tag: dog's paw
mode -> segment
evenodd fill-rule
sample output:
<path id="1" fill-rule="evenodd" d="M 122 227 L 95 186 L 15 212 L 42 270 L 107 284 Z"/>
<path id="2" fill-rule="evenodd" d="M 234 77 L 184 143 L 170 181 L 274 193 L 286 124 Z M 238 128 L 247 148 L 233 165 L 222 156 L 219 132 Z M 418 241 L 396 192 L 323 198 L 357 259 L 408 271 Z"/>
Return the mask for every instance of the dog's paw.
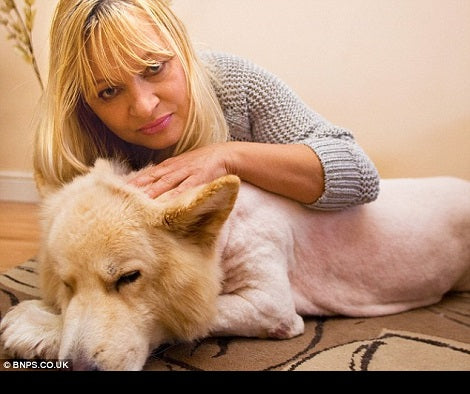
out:
<path id="1" fill-rule="evenodd" d="M 58 357 L 62 327 L 62 320 L 61 315 L 56 314 L 53 309 L 39 300 L 22 301 L 10 310 L 2 319 L 0 325 L 0 339 L 5 349 L 11 356 L 19 358 L 30 359 L 38 358 L 45 359 L 54 359 Z"/>
<path id="2" fill-rule="evenodd" d="M 284 320 L 274 327 L 268 330 L 268 337 L 272 338 L 281 339 L 288 339 L 303 334 L 304 330 L 304 322 L 300 315 L 296 314 L 293 318 L 288 320 Z"/>

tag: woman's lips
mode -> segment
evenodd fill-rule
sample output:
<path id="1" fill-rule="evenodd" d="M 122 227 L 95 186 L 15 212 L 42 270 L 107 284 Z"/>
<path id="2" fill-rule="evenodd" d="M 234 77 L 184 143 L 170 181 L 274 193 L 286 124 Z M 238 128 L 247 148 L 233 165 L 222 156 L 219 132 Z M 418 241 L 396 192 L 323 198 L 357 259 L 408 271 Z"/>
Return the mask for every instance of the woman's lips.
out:
<path id="1" fill-rule="evenodd" d="M 172 118 L 172 114 L 168 114 L 157 119 L 153 122 L 146 125 L 137 130 L 145 135 L 152 135 L 157 133 L 161 131 L 167 127 L 170 122 Z"/>

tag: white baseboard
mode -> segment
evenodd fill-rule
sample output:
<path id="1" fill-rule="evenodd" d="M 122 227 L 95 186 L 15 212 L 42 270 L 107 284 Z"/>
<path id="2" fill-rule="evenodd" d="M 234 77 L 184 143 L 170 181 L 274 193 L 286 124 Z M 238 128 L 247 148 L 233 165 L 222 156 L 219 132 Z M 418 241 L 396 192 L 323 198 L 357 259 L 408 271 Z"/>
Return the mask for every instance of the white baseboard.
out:
<path id="1" fill-rule="evenodd" d="M 7 201 L 22 202 L 35 203 L 40 201 L 37 191 L 32 173 L 15 171 L 0 171 L 0 201 Z"/>

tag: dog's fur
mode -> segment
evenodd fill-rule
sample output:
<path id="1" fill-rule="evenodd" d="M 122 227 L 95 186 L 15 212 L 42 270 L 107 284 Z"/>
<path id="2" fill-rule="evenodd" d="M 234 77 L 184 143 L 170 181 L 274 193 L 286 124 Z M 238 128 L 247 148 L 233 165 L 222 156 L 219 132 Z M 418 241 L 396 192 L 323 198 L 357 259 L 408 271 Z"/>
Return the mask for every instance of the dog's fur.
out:
<path id="1" fill-rule="evenodd" d="M 154 200 L 149 199 L 143 191 L 126 183 L 129 176 L 117 165 L 100 160 L 89 174 L 78 178 L 47 198 L 42 210 L 43 236 L 40 253 L 42 300 L 24 301 L 8 312 L 1 322 L 1 338 L 7 350 L 17 357 L 73 359 L 74 369 L 138 370 L 142 368 L 150 351 L 163 342 L 191 340 L 209 335 L 233 335 L 286 338 L 302 334 L 304 326 L 300 315 L 323 315 L 372 316 L 396 313 L 437 302 L 449 290 L 470 290 L 470 182 L 449 178 L 382 180 L 380 198 L 375 202 L 337 212 L 324 212 L 309 210 L 292 201 L 241 183 L 236 176 L 227 176 L 173 198 L 164 195 Z"/>

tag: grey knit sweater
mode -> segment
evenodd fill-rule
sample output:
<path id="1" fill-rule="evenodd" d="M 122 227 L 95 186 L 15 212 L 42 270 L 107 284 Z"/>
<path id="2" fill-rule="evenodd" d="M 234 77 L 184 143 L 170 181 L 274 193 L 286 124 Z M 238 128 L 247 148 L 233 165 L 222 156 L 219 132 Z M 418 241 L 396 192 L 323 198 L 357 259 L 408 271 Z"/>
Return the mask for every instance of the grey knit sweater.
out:
<path id="1" fill-rule="evenodd" d="M 244 59 L 230 55 L 210 52 L 200 55 L 217 80 L 214 87 L 226 119 L 232 140 L 271 143 L 300 143 L 309 146 L 319 157 L 325 173 L 325 192 L 315 203 L 306 206 L 313 208 L 327 210 L 341 209 L 350 206 L 370 202 L 377 198 L 379 187 L 379 177 L 376 168 L 368 157 L 355 141 L 350 131 L 333 125 L 309 108 L 294 92 L 275 76 Z"/>

